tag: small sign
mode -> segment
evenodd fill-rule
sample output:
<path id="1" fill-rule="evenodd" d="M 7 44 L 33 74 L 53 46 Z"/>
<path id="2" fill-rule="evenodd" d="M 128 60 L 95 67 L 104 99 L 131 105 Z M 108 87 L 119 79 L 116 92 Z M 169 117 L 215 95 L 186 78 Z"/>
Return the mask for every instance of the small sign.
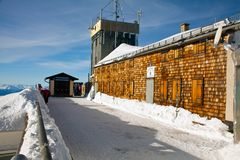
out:
<path id="1" fill-rule="evenodd" d="M 150 66 L 152 67 L 147 67 L 147 78 L 154 78 L 155 76 L 155 66 Z"/>

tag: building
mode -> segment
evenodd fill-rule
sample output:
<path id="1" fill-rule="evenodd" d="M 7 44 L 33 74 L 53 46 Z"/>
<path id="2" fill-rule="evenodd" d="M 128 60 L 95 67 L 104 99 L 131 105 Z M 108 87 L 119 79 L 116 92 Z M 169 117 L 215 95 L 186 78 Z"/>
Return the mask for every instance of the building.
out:
<path id="1" fill-rule="evenodd" d="M 120 22 L 116 21 L 101 19 L 99 19 L 95 25 L 90 28 L 91 44 L 92 51 L 91 56 L 91 63 L 92 61 L 91 67 L 91 71 L 96 64 L 105 57 L 118 46 L 122 43 L 126 43 L 132 45 L 137 45 L 137 40 L 138 40 L 137 36 L 139 32 L 139 25 L 137 22 L 135 23 Z"/>
<path id="2" fill-rule="evenodd" d="M 164 105 L 172 105 L 178 107 L 182 107 L 194 113 L 211 118 L 216 117 L 222 120 L 233 121 L 233 86 L 234 82 L 233 75 L 233 61 L 231 55 L 224 49 L 224 45 L 234 43 L 239 44 L 240 40 L 240 22 L 239 15 L 231 17 L 219 22 L 204 27 L 188 30 L 189 26 L 187 23 L 181 26 L 182 32 L 152 44 L 139 48 L 132 46 L 122 47 L 126 49 L 119 49 L 122 45 L 117 48 L 106 57 L 95 65 L 94 70 L 94 79 L 93 83 L 97 91 L 113 96 L 124 98 L 133 99 Z M 239 41 L 235 41 L 233 37 L 237 37 Z"/>
<path id="3" fill-rule="evenodd" d="M 96 23 L 92 25 L 89 29 L 91 38 L 91 47 L 92 51 L 91 56 L 91 74 L 93 74 L 93 69 L 96 64 L 121 44 L 124 43 L 132 45 L 138 45 L 138 39 L 139 29 L 140 17 L 142 13 L 141 11 L 137 11 L 137 19 L 132 22 L 126 22 L 125 19 L 126 18 L 123 14 L 123 10 L 122 8 L 119 0 L 110 0 L 110 2 L 103 7 L 100 11 L 100 15 L 97 19 Z M 114 7 L 114 11 L 110 13 L 112 13 L 113 19 L 114 20 L 109 20 L 109 8 L 113 3 Z M 104 13 L 107 12 L 107 18 L 105 17 L 104 19 Z"/>
<path id="4" fill-rule="evenodd" d="M 45 81 L 49 80 L 49 88 L 51 95 L 51 96 L 64 97 L 70 97 L 74 95 L 74 80 L 78 80 L 78 78 L 76 78 L 65 73 L 58 73 L 60 74 L 53 75 L 45 78 Z"/>

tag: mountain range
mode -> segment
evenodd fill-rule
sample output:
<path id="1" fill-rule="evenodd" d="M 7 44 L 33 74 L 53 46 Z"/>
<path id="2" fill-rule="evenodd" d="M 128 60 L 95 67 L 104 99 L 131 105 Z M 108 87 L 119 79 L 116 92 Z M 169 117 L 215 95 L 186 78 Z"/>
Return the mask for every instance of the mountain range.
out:
<path id="1" fill-rule="evenodd" d="M 2 96 L 8 94 L 22 91 L 23 89 L 30 88 L 34 88 L 34 86 L 32 85 L 23 85 L 19 84 L 15 85 L 1 84 L 0 85 L 0 96 Z"/>

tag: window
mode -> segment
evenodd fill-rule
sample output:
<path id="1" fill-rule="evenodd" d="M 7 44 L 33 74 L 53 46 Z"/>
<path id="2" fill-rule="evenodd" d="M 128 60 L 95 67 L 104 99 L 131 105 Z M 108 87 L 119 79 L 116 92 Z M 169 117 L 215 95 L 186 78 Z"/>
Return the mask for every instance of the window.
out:
<path id="1" fill-rule="evenodd" d="M 130 60 L 129 61 L 129 67 L 134 67 L 134 60 L 132 59 Z"/>
<path id="2" fill-rule="evenodd" d="M 112 69 L 115 71 L 116 71 L 118 66 L 117 67 L 117 63 L 116 63 L 112 65 Z"/>
<path id="3" fill-rule="evenodd" d="M 173 88 L 172 93 L 172 100 L 176 101 L 176 100 L 180 101 L 181 96 L 180 98 L 181 94 L 181 79 L 177 79 L 179 80 L 173 80 L 173 83 L 172 90 Z"/>
<path id="4" fill-rule="evenodd" d="M 199 43 L 194 45 L 194 53 L 197 54 L 205 53 L 206 51 L 206 42 L 199 42 Z"/>
<path id="5" fill-rule="evenodd" d="M 106 43 L 105 42 L 105 32 L 103 30 L 102 35 L 102 44 Z"/>
<path id="6" fill-rule="evenodd" d="M 168 60 L 171 60 L 175 58 L 175 55 L 174 50 L 170 50 L 168 53 L 168 58 L 167 56 Z"/>
<path id="7" fill-rule="evenodd" d="M 99 82 L 98 84 L 99 86 L 98 91 L 101 92 L 102 92 L 102 82 Z"/>
<path id="8" fill-rule="evenodd" d="M 167 99 L 167 80 L 162 80 L 160 83 L 160 97 L 161 101 L 166 101 Z"/>
<path id="9" fill-rule="evenodd" d="M 192 80 L 192 101 L 194 104 L 201 105 L 203 104 L 203 78 L 199 79 L 196 79 Z"/>
<path id="10" fill-rule="evenodd" d="M 133 96 L 134 94 L 134 81 L 131 81 L 130 84 L 130 96 Z"/>
<path id="11" fill-rule="evenodd" d="M 161 58 L 161 62 L 167 62 L 168 61 L 167 58 L 167 53 L 163 53 L 165 54 L 162 54 Z"/>
<path id="12" fill-rule="evenodd" d="M 95 41 L 95 46 L 97 46 L 98 42 L 98 41 L 97 37 Z"/>
<path id="13" fill-rule="evenodd" d="M 120 63 L 120 69 L 123 70 L 124 70 L 125 66 L 125 61 L 124 61 Z"/>
<path id="14" fill-rule="evenodd" d="M 174 52 L 174 57 L 175 59 L 180 58 L 184 57 L 183 56 L 183 48 L 178 48 L 180 49 L 176 49 Z"/>

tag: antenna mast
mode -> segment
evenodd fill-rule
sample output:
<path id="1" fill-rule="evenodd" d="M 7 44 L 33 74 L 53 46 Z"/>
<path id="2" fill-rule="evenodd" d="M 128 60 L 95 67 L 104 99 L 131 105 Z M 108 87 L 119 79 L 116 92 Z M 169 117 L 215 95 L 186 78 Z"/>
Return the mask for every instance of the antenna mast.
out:
<path id="1" fill-rule="evenodd" d="M 137 11 L 137 21 L 139 25 L 140 23 L 140 19 L 142 15 L 142 10 L 141 9 Z"/>
<path id="2" fill-rule="evenodd" d="M 118 9 L 119 5 L 118 7 L 119 3 L 118 0 L 114 0 L 115 4 L 115 13 L 114 11 L 115 15 L 115 20 L 116 24 L 115 22 L 116 26 L 115 35 L 114 44 L 114 48 L 118 47 L 117 46 L 117 22 L 119 17 L 118 13 Z"/>

